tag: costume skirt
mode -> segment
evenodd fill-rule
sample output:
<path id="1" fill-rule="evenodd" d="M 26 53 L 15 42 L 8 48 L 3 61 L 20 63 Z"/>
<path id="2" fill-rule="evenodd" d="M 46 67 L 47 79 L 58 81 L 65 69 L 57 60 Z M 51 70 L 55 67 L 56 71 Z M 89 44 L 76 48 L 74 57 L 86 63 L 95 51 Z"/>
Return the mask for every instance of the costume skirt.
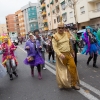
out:
<path id="1" fill-rule="evenodd" d="M 27 60 L 27 57 L 24 61 L 24 63 L 27 65 L 37 66 L 39 64 L 44 64 L 44 59 L 38 54 L 32 58 L 34 58 L 34 60 L 30 61 Z"/>
<path id="2" fill-rule="evenodd" d="M 90 54 L 95 53 L 97 53 L 98 49 L 96 44 L 91 44 L 90 47 Z"/>

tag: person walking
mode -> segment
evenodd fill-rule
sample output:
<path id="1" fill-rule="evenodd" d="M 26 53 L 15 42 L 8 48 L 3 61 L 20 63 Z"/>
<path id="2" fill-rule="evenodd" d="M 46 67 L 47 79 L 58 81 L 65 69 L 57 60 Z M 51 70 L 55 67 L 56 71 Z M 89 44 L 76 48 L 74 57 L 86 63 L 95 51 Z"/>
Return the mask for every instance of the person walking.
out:
<path id="1" fill-rule="evenodd" d="M 34 68 L 36 65 L 38 72 L 38 78 L 41 79 L 42 79 L 41 72 L 41 64 L 44 64 L 44 59 L 42 57 L 41 50 L 42 48 L 39 42 L 36 41 L 32 33 L 29 34 L 29 39 L 27 41 L 25 47 L 26 52 L 27 50 L 27 57 L 24 61 L 24 62 L 26 65 L 30 65 L 31 70 L 31 74 L 33 78 L 34 76 Z"/>
<path id="2" fill-rule="evenodd" d="M 41 50 L 42 56 L 45 62 L 45 50 L 44 45 L 47 45 L 43 38 L 40 36 L 39 35 L 39 30 L 35 30 L 34 32 L 36 39 L 36 41 L 40 43 L 41 47 Z M 42 64 L 42 69 L 46 70 L 45 64 L 46 63 Z"/>
<path id="3" fill-rule="evenodd" d="M 72 88 L 76 90 L 78 90 L 81 88 L 77 85 L 79 84 L 79 80 L 77 71 L 76 66 L 74 60 L 74 52 L 69 42 L 69 40 L 68 36 L 66 32 L 64 32 L 64 25 L 65 24 L 61 23 L 59 24 L 58 25 L 58 29 L 57 33 L 54 34 L 52 38 L 52 42 L 53 48 L 56 54 L 56 76 L 58 85 L 60 89 L 65 88 Z"/>
<path id="4" fill-rule="evenodd" d="M 50 62 L 50 59 L 52 55 L 52 62 L 55 63 L 56 62 L 55 59 L 55 55 L 52 45 L 52 34 L 49 34 L 48 37 L 47 45 L 48 43 L 47 47 L 48 57 L 48 62 Z"/>
<path id="5" fill-rule="evenodd" d="M 99 50 L 100 46 L 100 40 L 99 40 L 96 32 L 93 32 L 93 29 L 89 26 L 86 27 L 86 33 L 85 31 L 82 35 L 82 38 L 86 45 L 85 46 L 82 52 L 82 54 L 86 53 L 86 56 L 89 52 L 89 57 L 87 61 L 87 65 L 89 65 L 89 64 L 93 57 L 93 66 L 94 68 L 98 68 L 97 64 L 96 66 L 97 58 L 98 51 L 100 54 L 100 48 Z"/>

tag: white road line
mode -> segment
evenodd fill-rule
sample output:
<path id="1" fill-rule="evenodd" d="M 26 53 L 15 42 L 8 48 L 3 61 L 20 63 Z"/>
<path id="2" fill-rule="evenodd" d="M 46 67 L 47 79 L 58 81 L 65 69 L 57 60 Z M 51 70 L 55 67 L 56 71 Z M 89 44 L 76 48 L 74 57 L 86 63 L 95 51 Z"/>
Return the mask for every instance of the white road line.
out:
<path id="1" fill-rule="evenodd" d="M 99 99 L 95 97 L 91 94 L 90 93 L 86 93 L 84 89 L 80 88 L 81 89 L 76 92 L 78 92 L 88 99 L 89 100 L 99 100 Z M 55 75 L 56 75 L 56 71 L 53 70 L 53 69 L 46 65 L 46 67 L 49 71 Z"/>
<path id="2" fill-rule="evenodd" d="M 80 84 L 90 90 L 96 94 L 100 96 L 100 90 L 99 90 L 84 82 L 80 80 Z M 78 92 L 80 93 L 90 100 L 100 100 L 89 93 L 86 93 L 84 89 L 83 91 L 82 87 Z M 55 75 L 56 75 L 56 71 L 49 67 L 50 66 L 54 68 L 55 68 L 55 66 L 51 64 L 46 61 L 46 64 L 48 64 L 49 66 L 46 65 L 46 67 L 47 69 Z M 19 50 L 20 48 L 25 54 L 26 52 L 26 51 L 20 47 L 18 45 Z"/>

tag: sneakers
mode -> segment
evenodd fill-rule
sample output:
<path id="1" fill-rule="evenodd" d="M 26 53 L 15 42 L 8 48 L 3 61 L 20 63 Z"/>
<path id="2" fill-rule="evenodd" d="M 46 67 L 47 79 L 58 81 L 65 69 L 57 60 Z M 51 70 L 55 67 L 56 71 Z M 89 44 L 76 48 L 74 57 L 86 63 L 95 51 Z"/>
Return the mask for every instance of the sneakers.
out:
<path id="1" fill-rule="evenodd" d="M 50 60 L 47 61 L 50 63 Z"/>
<path id="2" fill-rule="evenodd" d="M 43 67 L 43 70 L 46 70 L 46 67 Z"/>
<path id="3" fill-rule="evenodd" d="M 54 61 L 53 59 L 53 63 L 56 63 L 55 59 Z"/>

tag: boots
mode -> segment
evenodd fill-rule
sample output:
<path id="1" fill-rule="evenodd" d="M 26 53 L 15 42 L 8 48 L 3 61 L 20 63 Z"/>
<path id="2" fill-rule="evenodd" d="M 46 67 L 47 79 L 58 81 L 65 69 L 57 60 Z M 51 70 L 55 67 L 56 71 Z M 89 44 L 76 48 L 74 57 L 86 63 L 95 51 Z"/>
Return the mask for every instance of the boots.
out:
<path id="1" fill-rule="evenodd" d="M 98 66 L 96 64 L 97 58 L 97 54 L 94 54 L 93 63 L 93 67 L 98 68 Z"/>
<path id="2" fill-rule="evenodd" d="M 13 80 L 13 75 L 12 74 L 8 75 L 10 76 L 10 80 Z"/>
<path id="3" fill-rule="evenodd" d="M 41 80 L 42 79 L 41 72 L 38 72 L 38 79 Z"/>
<path id="4" fill-rule="evenodd" d="M 91 56 L 89 56 L 87 63 L 88 66 L 89 64 L 89 63 L 93 57 Z"/>
<path id="5" fill-rule="evenodd" d="M 18 77 L 17 73 L 15 72 L 12 73 L 17 77 Z"/>

